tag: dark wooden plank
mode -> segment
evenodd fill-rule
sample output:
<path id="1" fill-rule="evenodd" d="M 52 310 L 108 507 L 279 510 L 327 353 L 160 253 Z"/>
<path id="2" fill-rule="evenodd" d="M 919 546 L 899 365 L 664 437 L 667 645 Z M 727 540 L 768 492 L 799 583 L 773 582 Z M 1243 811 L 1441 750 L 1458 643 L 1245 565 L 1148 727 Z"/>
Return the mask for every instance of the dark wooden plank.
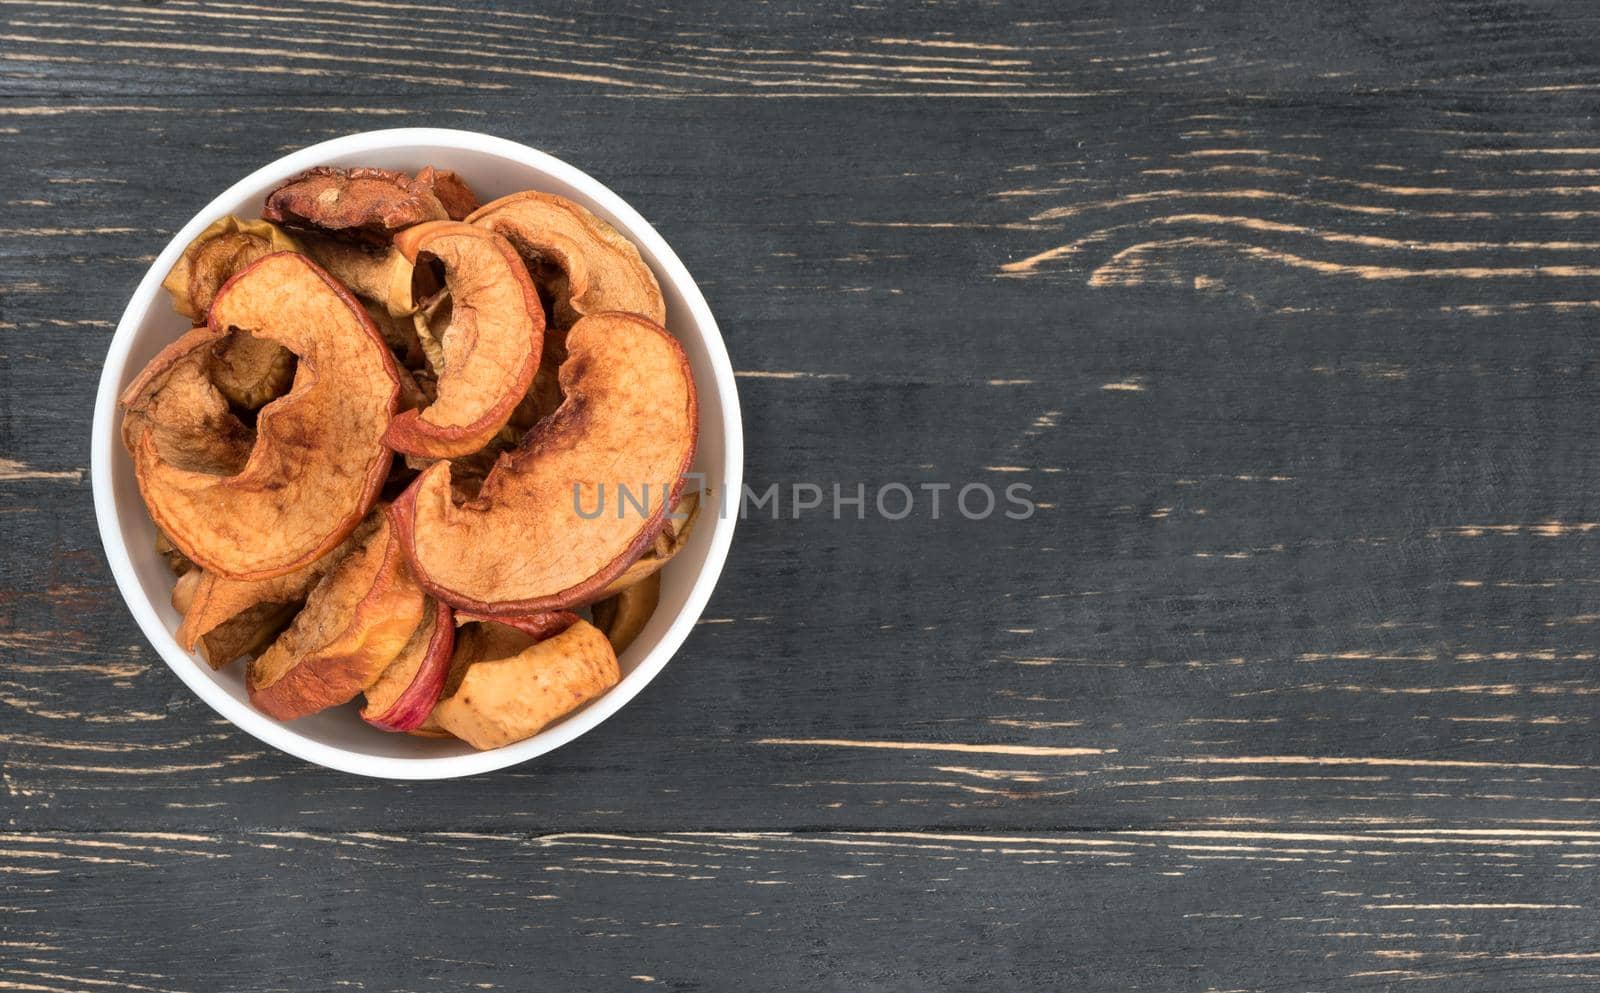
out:
<path id="1" fill-rule="evenodd" d="M 490 836 L 479 834 L 325 834 L 291 831 L 212 835 L 158 833 L 6 834 L 0 884 L 0 983 L 7 989 L 63 993 L 116 987 L 179 993 L 217 989 L 292 991 L 338 984 L 368 990 L 627 989 L 918 990 L 970 985 L 1011 989 L 1239 991 L 1433 989 L 1494 992 L 1592 989 L 1597 984 L 1594 832 L 1488 833 L 1369 831 L 1328 833 L 1210 832 L 1047 834 L 834 833 Z"/>

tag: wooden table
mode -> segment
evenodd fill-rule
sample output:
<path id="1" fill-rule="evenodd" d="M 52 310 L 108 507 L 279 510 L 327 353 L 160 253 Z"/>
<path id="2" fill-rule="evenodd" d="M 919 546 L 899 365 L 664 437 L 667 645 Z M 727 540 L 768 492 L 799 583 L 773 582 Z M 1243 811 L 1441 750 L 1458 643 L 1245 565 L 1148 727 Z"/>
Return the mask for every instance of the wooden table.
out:
<path id="1" fill-rule="evenodd" d="M 1572 990 L 1600 988 L 1599 447 L 1594 327 L 1600 308 L 1600 9 L 1589 3 L 1163 3 L 842 5 L 617 3 L 598 10 L 362 0 L 8 0 L 0 9 L 0 542 L 6 572 L 0 609 L 0 989 L 44 993 L 249 990 Z M 125 611 L 99 551 L 87 474 L 91 395 L 111 331 L 134 284 L 177 227 L 227 183 L 284 151 L 352 130 L 421 124 L 484 130 L 545 148 L 607 181 L 658 227 L 702 283 L 739 369 L 752 484 L 1029 483 L 1039 510 L 1028 520 L 806 514 L 744 521 L 716 598 L 677 659 L 623 714 L 571 747 L 504 773 L 430 785 L 361 781 L 278 755 L 223 723 L 163 666 Z"/>

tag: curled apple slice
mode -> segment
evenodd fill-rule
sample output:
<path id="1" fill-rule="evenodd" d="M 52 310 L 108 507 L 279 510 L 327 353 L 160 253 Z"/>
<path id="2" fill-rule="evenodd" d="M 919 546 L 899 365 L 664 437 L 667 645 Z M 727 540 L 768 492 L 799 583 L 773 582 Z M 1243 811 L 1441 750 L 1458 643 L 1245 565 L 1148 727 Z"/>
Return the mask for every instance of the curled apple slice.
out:
<path id="1" fill-rule="evenodd" d="M 449 607 L 429 597 L 421 621 L 396 658 L 383 671 L 378 680 L 365 690 L 365 705 L 360 714 L 366 722 L 383 730 L 398 732 L 411 731 L 421 726 L 429 715 L 443 690 L 450 667 L 455 638 L 455 624 Z"/>
<path id="2" fill-rule="evenodd" d="M 319 232 L 305 232 L 299 236 L 305 253 L 358 297 L 381 308 L 394 317 L 408 317 L 417 306 L 412 296 L 413 265 L 403 254 L 391 246 L 373 246 L 342 241 Z"/>
<path id="3" fill-rule="evenodd" d="M 299 603 L 258 603 L 229 618 L 197 638 L 199 653 L 213 669 L 221 669 L 244 655 L 255 653 L 269 644 L 288 624 L 299 607 Z M 192 569 L 179 578 L 172 593 L 172 605 L 185 617 L 191 608 L 197 589 L 203 584 L 204 573 Z"/>
<path id="4" fill-rule="evenodd" d="M 438 337 L 437 393 L 433 402 L 421 410 L 402 411 L 390 425 L 384 441 L 393 449 L 411 455 L 439 458 L 467 455 L 482 448 L 506 422 L 530 386 L 539 363 L 543 337 L 543 311 L 523 263 L 508 242 L 484 229 L 458 222 L 442 221 L 409 228 L 396 236 L 395 245 L 415 266 L 433 258 L 442 265 L 449 298 L 448 323 Z"/>
<path id="5" fill-rule="evenodd" d="M 531 190 L 503 197 L 478 209 L 466 220 L 505 237 L 519 251 L 537 280 L 553 292 L 556 324 L 564 329 L 586 315 L 609 311 L 636 313 L 660 325 L 665 323 L 665 307 L 659 284 L 632 242 L 585 208 L 563 197 Z"/>
<path id="6" fill-rule="evenodd" d="M 233 579 L 200 570 L 190 573 L 196 578 L 188 595 L 188 604 L 179 610 L 185 616 L 176 633 L 177 640 L 186 649 L 192 651 L 201 638 L 243 613 L 266 604 L 298 604 L 303 602 L 311 590 L 352 550 L 367 539 L 385 519 L 383 513 L 375 512 L 367 517 L 358 528 L 337 547 L 312 563 L 280 576 L 262 580 Z"/>
<path id="7" fill-rule="evenodd" d="M 131 455 L 147 449 L 165 463 L 177 469 L 202 474 L 232 474 L 244 467 L 254 441 L 253 433 L 238 419 L 209 377 L 213 347 L 227 335 L 204 326 L 191 330 L 159 352 L 119 397 L 125 412 L 122 428 L 123 441 Z M 174 545 L 187 556 L 187 550 L 174 541 Z"/>
<path id="8" fill-rule="evenodd" d="M 255 443 L 243 468 L 230 476 L 201 471 L 172 458 L 152 431 L 141 432 L 132 449 L 140 489 L 154 522 L 190 560 L 208 571 L 238 579 L 263 579 L 288 573 L 321 557 L 352 532 L 372 505 L 393 461 L 380 438 L 397 405 L 399 387 L 393 359 L 359 304 L 305 256 L 279 252 L 257 261 L 227 284 L 212 305 L 208 335 L 242 332 L 278 342 L 300 357 L 292 392 L 264 407 L 257 418 Z"/>
<path id="9" fill-rule="evenodd" d="M 280 227 L 265 220 L 246 220 L 226 215 L 212 223 L 191 241 L 161 285 L 171 294 L 174 309 L 196 323 L 203 322 L 216 293 L 227 280 L 255 260 L 276 251 L 299 251 L 300 246 L 296 239 Z"/>
<path id="10" fill-rule="evenodd" d="M 577 619 L 559 633 L 519 648 L 516 638 L 502 636 L 494 624 L 473 625 L 462 632 L 457 654 L 463 665 L 452 664 L 454 683 L 430 714 L 430 723 L 479 749 L 491 749 L 531 737 L 551 723 L 604 693 L 621 679 L 616 656 L 604 634 L 588 623 Z"/>
<path id="11" fill-rule="evenodd" d="M 450 170 L 442 170 L 428 165 L 416 174 L 416 183 L 430 190 L 440 202 L 451 220 L 463 220 L 481 206 L 476 195 L 461 176 Z"/>
<path id="12" fill-rule="evenodd" d="M 422 619 L 426 597 L 413 580 L 392 527 L 386 519 L 311 591 L 306 604 L 286 631 L 268 649 L 251 661 L 246 678 L 252 704 L 279 720 L 292 720 L 347 701 L 373 683 L 399 654 Z"/>
<path id="13" fill-rule="evenodd" d="M 592 601 L 650 545 L 662 527 L 666 509 L 675 503 L 694 453 L 698 426 L 697 398 L 686 358 L 679 344 L 661 327 L 632 314 L 605 313 L 580 320 L 568 336 L 571 355 L 560 374 L 566 399 L 555 413 L 538 424 L 492 469 L 476 499 L 457 507 L 451 497 L 451 465 L 444 460 L 428 467 L 395 503 L 394 514 L 416 576 L 431 593 L 459 608 L 496 617 L 525 615 Z M 626 501 L 618 487 L 626 487 L 634 503 Z"/>
<path id="14" fill-rule="evenodd" d="M 267 196 L 262 215 L 266 220 L 294 226 L 319 229 L 353 239 L 384 243 L 398 230 L 424 221 L 448 218 L 448 212 L 430 187 L 398 171 L 370 168 L 315 167 L 290 179 Z"/>

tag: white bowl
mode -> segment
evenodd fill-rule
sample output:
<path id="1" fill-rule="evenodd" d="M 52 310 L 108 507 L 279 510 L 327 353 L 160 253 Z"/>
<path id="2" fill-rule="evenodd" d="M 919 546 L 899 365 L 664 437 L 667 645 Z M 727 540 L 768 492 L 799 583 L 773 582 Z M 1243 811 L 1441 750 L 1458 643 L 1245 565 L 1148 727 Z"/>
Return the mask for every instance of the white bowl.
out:
<path id="1" fill-rule="evenodd" d="M 556 158 L 508 140 L 465 131 L 412 128 L 359 133 L 318 144 L 275 160 L 230 187 L 184 225 L 143 276 L 113 336 L 101 378 L 93 423 L 91 474 L 100 533 L 113 574 L 133 616 L 169 667 L 217 712 L 254 737 L 305 760 L 345 772 L 394 779 L 433 779 L 469 775 L 521 763 L 574 740 L 622 708 L 664 667 L 697 622 L 726 560 L 736 516 L 707 507 L 688 544 L 664 570 L 660 605 L 644 631 L 621 657 L 622 680 L 610 692 L 528 740 L 480 753 L 462 743 L 380 732 L 358 719 L 354 704 L 283 724 L 250 707 L 240 664 L 218 673 L 179 646 L 173 634 L 181 618 L 169 603 L 174 579 L 154 547 L 156 532 L 140 497 L 130 461 L 120 441 L 117 396 L 158 350 L 185 331 L 189 323 L 174 311 L 160 283 L 191 239 L 216 218 L 229 214 L 258 217 L 265 195 L 286 179 L 314 165 L 367 166 L 412 170 L 428 165 L 457 170 L 484 200 L 532 188 L 572 198 L 614 225 L 635 244 L 658 278 L 667 303 L 667 325 L 686 350 L 699 391 L 700 427 L 695 467 L 714 494 L 738 496 L 742 488 L 743 440 L 735 378 L 718 326 L 695 282 L 667 243 L 635 210 L 594 178 Z"/>

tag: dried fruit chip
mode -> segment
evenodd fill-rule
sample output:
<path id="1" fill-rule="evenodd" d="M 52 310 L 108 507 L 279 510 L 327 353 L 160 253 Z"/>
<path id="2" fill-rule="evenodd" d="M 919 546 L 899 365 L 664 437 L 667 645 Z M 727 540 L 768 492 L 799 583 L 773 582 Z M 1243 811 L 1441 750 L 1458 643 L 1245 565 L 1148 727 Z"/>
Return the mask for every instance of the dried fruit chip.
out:
<path id="1" fill-rule="evenodd" d="M 592 612 L 594 624 L 604 632 L 618 655 L 622 654 L 642 631 L 659 603 L 661 580 L 660 573 L 651 573 L 648 577 L 593 605 Z"/>
<path id="2" fill-rule="evenodd" d="M 412 578 L 392 528 L 386 520 L 312 590 L 304 607 L 287 630 L 267 650 L 252 661 L 246 677 L 251 701 L 258 709 L 280 720 L 292 720 L 347 701 L 373 683 L 398 655 L 422 619 L 425 597 Z"/>
<path id="3" fill-rule="evenodd" d="M 314 562 L 281 576 L 260 580 L 231 579 L 196 569 L 188 606 L 180 609 L 185 618 L 176 633 L 177 641 L 191 652 L 199 639 L 243 613 L 265 604 L 298 604 L 303 602 L 311 590 L 350 552 L 369 537 L 386 519 L 381 507 L 368 516 L 357 529 L 334 549 Z"/>
<path id="4" fill-rule="evenodd" d="M 213 669 L 221 669 L 241 657 L 255 653 L 271 643 L 292 619 L 299 607 L 299 603 L 258 603 L 218 625 L 197 639 L 200 654 Z M 187 616 L 197 590 L 203 583 L 204 574 L 198 569 L 183 574 L 173 589 L 172 603 L 179 612 Z"/>
<path id="5" fill-rule="evenodd" d="M 292 236 L 276 225 L 264 220 L 248 220 L 227 216 L 212 223 L 189 244 L 163 282 L 163 286 L 171 295 L 174 309 L 195 323 L 203 322 L 216 293 L 227 280 L 255 260 L 276 251 L 298 251 L 301 247 Z"/>
<path id="6" fill-rule="evenodd" d="M 450 667 L 455 637 L 455 624 L 449 607 L 429 597 L 421 621 L 395 659 L 384 670 L 376 682 L 365 689 L 365 705 L 360 714 L 366 722 L 383 730 L 398 732 L 411 731 L 421 726 L 431 712 L 443 690 Z"/>
<path id="7" fill-rule="evenodd" d="M 544 314 L 522 261 L 506 241 L 479 227 L 448 221 L 418 225 L 397 235 L 395 245 L 414 265 L 430 258 L 441 262 L 450 298 L 448 324 L 438 338 L 437 395 L 433 403 L 420 411 L 407 410 L 395 417 L 384 439 L 391 448 L 408 454 L 439 458 L 466 455 L 479 450 L 501 429 L 531 384 L 541 355 Z"/>
<path id="8" fill-rule="evenodd" d="M 431 593 L 459 608 L 499 617 L 529 614 L 592 601 L 650 545 L 663 525 L 665 512 L 676 500 L 694 453 L 698 421 L 695 389 L 683 350 L 665 330 L 636 315 L 609 313 L 587 317 L 570 332 L 571 357 L 561 370 L 566 401 L 495 465 L 476 500 L 458 507 L 451 499 L 451 464 L 442 461 L 429 467 L 396 502 L 394 512 L 415 572 Z M 618 487 L 625 486 L 639 506 L 622 504 Z M 593 512 L 604 496 L 611 502 L 598 513 Z"/>
<path id="9" fill-rule="evenodd" d="M 316 167 L 294 177 L 268 195 L 263 212 L 264 219 L 292 226 L 318 229 L 349 238 L 377 243 L 384 243 L 397 231 L 422 221 L 447 219 L 448 213 L 430 188 L 399 172 L 384 169 Z"/>
<path id="10" fill-rule="evenodd" d="M 263 579 L 288 573 L 321 557 L 352 532 L 373 503 L 393 461 L 380 437 L 396 407 L 399 388 L 393 361 L 365 313 L 347 293 L 303 255 L 279 253 L 261 259 L 229 282 L 212 306 L 210 335 L 241 331 L 273 340 L 291 349 L 300 359 L 293 390 L 261 410 L 248 461 L 236 475 L 217 475 L 183 465 L 148 431 L 141 432 L 132 447 L 139 486 L 153 519 L 183 553 L 202 568 L 231 578 Z M 131 414 L 147 416 L 125 395 Z M 146 386 L 149 369 L 134 386 Z"/>
<path id="11" fill-rule="evenodd" d="M 477 196 L 457 173 L 428 166 L 417 173 L 416 183 L 430 190 L 440 200 L 450 220 L 463 220 L 481 206 Z"/>
<path id="12" fill-rule="evenodd" d="M 467 221 L 503 235 L 523 257 L 537 280 L 552 291 L 557 327 L 567 328 L 584 316 L 610 310 L 636 313 L 660 325 L 665 323 L 665 305 L 657 280 L 631 241 L 588 210 L 560 196 L 530 191 L 499 198 L 474 212 Z"/>
<path id="13" fill-rule="evenodd" d="M 372 246 L 343 241 L 314 232 L 304 232 L 299 236 L 304 246 L 304 253 L 357 296 L 395 317 L 408 317 L 415 309 L 417 303 L 413 299 L 413 264 L 400 252 L 391 246 Z"/>
<path id="14" fill-rule="evenodd" d="M 222 332 L 196 327 L 162 350 L 126 389 L 119 401 L 126 410 L 121 432 L 125 446 L 133 454 L 147 449 L 173 469 L 195 473 L 229 475 L 237 472 L 247 463 L 255 435 L 238 419 L 209 377 L 214 346 L 225 337 Z"/>
<path id="15" fill-rule="evenodd" d="M 616 656 L 605 636 L 590 624 L 579 619 L 558 634 L 507 655 L 499 654 L 508 646 L 479 643 L 479 637 L 493 638 L 492 632 L 478 637 L 475 632 L 463 632 L 461 639 L 472 659 L 460 669 L 456 684 L 435 707 L 431 718 L 439 727 L 479 749 L 495 748 L 533 736 L 551 723 L 604 693 L 621 679 Z"/>

